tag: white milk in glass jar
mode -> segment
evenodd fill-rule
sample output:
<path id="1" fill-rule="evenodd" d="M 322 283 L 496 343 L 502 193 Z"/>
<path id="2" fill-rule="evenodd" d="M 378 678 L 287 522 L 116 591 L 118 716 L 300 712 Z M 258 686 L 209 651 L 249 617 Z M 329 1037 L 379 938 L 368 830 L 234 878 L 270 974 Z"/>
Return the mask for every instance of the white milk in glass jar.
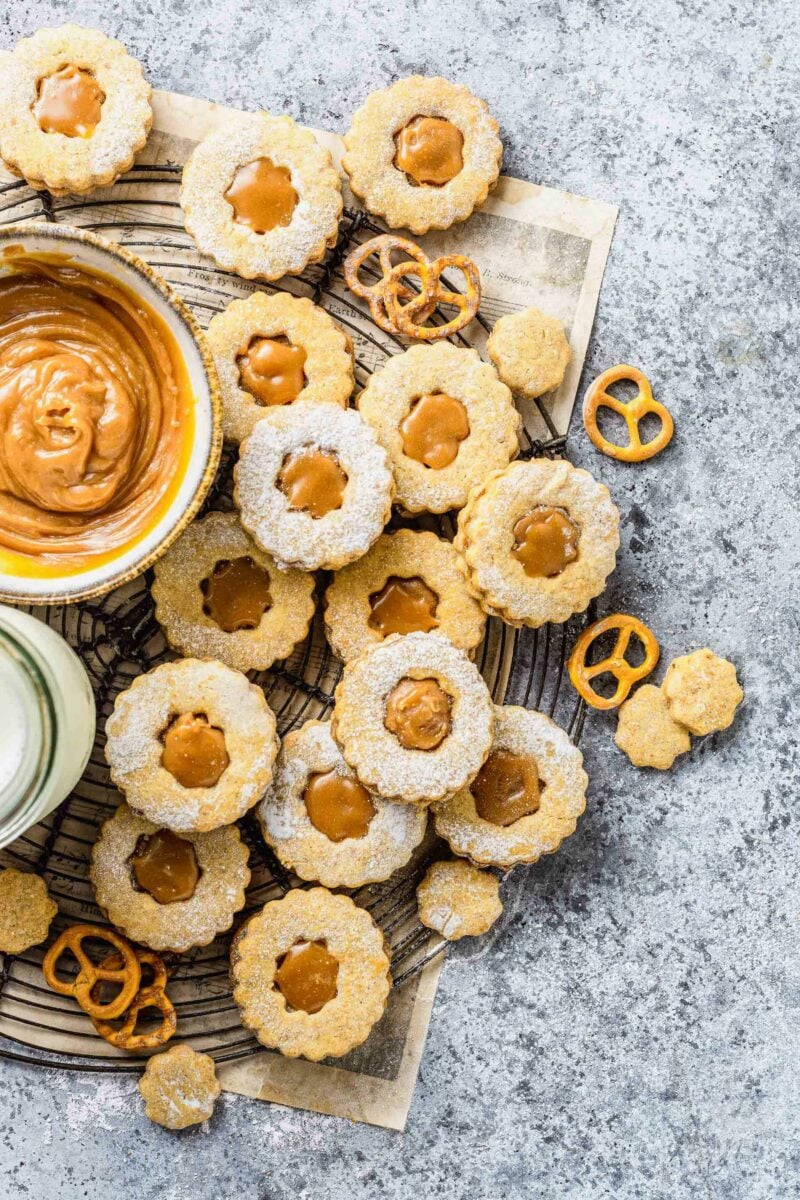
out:
<path id="1" fill-rule="evenodd" d="M 86 671 L 79 659 L 60 635 L 36 618 L 17 609 L 0 605 L 0 848 L 7 845 L 48 814 L 69 795 L 84 770 L 94 742 L 96 720 L 94 699 Z"/>

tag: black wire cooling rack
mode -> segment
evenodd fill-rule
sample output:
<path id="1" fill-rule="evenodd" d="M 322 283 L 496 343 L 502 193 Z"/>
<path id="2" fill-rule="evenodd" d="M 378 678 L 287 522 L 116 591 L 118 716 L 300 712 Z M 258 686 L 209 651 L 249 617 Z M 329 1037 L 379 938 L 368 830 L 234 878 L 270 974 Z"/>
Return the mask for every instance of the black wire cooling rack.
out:
<path id="1" fill-rule="evenodd" d="M 107 924 L 95 905 L 88 877 L 89 853 L 100 826 L 122 799 L 110 782 L 104 756 L 104 724 L 117 695 L 140 673 L 172 657 L 155 619 L 148 574 L 98 600 L 34 610 L 75 648 L 89 672 L 97 703 L 98 734 L 87 770 L 72 795 L 50 817 L 0 853 L 0 862 L 37 871 L 60 906 L 50 937 L 77 921 Z M 82 200 L 32 191 L 21 180 L 0 185 L 0 224 L 39 220 L 77 225 L 114 239 L 151 263 L 187 301 L 203 327 L 235 297 L 249 294 L 256 287 L 201 259 L 184 228 L 177 199 L 181 167 L 141 165 L 112 186 Z M 87 1071 L 139 1071 L 145 1060 L 121 1054 L 96 1035 L 87 1017 L 70 1001 L 48 990 L 41 974 L 43 946 L 17 956 L 0 955 L 0 1055 L 23 1062 Z M 583 622 L 580 618 L 565 625 L 518 631 L 491 619 L 476 659 L 496 701 L 522 704 L 553 716 L 577 743 L 583 727 L 585 706 L 564 683 L 566 654 Z M 170 962 L 170 994 L 178 1013 L 178 1041 L 185 1040 L 222 1062 L 244 1058 L 262 1049 L 240 1024 L 228 984 L 228 936 Z M 354 339 L 358 388 L 387 356 L 406 346 L 377 332 L 341 286 L 341 263 L 351 245 L 383 231 L 359 211 L 345 210 L 337 243 L 321 264 L 281 283 L 281 288 L 325 306 Z M 444 950 L 446 943 L 416 920 L 415 889 L 426 868 L 446 848 L 430 837 L 410 865 L 387 882 L 352 893 L 382 927 L 390 950 L 395 987 L 413 983 L 420 970 Z M 263 688 L 283 734 L 310 718 L 327 716 L 342 667 L 327 647 L 319 612 L 310 635 L 288 660 L 250 677 Z M 255 819 L 240 822 L 250 853 L 252 876 L 246 907 L 237 922 L 301 882 L 288 874 L 261 839 Z M 205 509 L 231 509 L 232 451 L 226 451 Z M 523 457 L 562 455 L 565 447 L 542 403 L 537 409 L 552 438 L 545 442 L 524 438 Z M 448 537 L 454 532 L 451 519 L 426 519 L 408 524 L 425 525 Z M 327 580 L 321 578 L 317 594 L 321 597 Z M 458 334 L 455 343 L 470 344 Z"/>

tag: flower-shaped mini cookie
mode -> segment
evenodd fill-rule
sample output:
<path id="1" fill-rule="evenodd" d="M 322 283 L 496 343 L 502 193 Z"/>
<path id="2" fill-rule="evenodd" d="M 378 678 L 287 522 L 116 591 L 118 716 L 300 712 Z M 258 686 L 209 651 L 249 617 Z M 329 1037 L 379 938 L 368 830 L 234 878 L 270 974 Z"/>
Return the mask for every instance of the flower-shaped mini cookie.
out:
<path id="1" fill-rule="evenodd" d="M 641 687 L 620 707 L 615 742 L 635 766 L 669 770 L 678 756 L 689 751 L 691 742 L 687 729 L 671 716 L 662 687 L 646 684 Z"/>
<path id="2" fill-rule="evenodd" d="M 465 787 L 476 775 L 489 752 L 493 728 L 492 706 L 487 686 L 466 654 L 439 633 L 412 633 L 404 636 L 392 635 L 349 662 L 336 689 L 331 728 L 345 760 L 365 787 L 379 795 L 402 802 L 428 804 Z"/>
<path id="3" fill-rule="evenodd" d="M 40 944 L 46 939 L 51 922 L 59 907 L 50 897 L 44 880 L 32 873 L 19 871 L 14 868 L 0 869 L 0 953 L 18 954 L 31 947 Z"/>
<path id="4" fill-rule="evenodd" d="M 436 862 L 430 867 L 417 890 L 419 918 L 422 924 L 438 932 L 450 942 L 466 936 L 477 936 L 483 934 L 496 922 L 504 909 L 499 896 L 499 879 L 493 874 L 461 860 Z"/>
<path id="5" fill-rule="evenodd" d="M 662 684 L 662 689 L 671 717 L 696 735 L 700 736 L 723 730 L 731 725 L 736 709 L 743 699 L 744 692 L 738 682 L 734 664 L 715 654 L 707 647 L 674 659 L 669 665 Z"/>
<path id="6" fill-rule="evenodd" d="M 31 186 L 57 194 L 80 193 L 111 184 L 132 165 L 136 152 L 143 147 L 152 123 L 151 88 L 144 77 L 141 65 L 127 53 L 124 45 L 100 32 L 70 24 L 41 30 L 18 43 L 11 53 L 4 55 L 0 81 L 0 155 L 13 172 L 24 177 Z"/>
<path id="7" fill-rule="evenodd" d="M 428 632 L 435 630 L 445 635 L 460 649 L 472 651 L 482 639 L 486 616 L 466 587 L 458 553 L 450 543 L 428 531 L 401 529 L 393 533 L 382 535 L 364 557 L 336 574 L 326 593 L 325 623 L 328 639 L 335 652 L 346 662 L 392 633 Z"/>
<path id="8" fill-rule="evenodd" d="M 149 1119 L 166 1128 L 176 1130 L 204 1122 L 210 1118 L 221 1089 L 216 1073 L 214 1061 L 209 1055 L 195 1051 L 185 1043 L 151 1057 L 139 1082 L 139 1090 L 145 1102 L 145 1112 Z"/>
<path id="9" fill-rule="evenodd" d="M 203 833 L 186 833 L 180 836 L 145 819 L 123 803 L 102 826 L 92 850 L 90 876 L 98 906 L 105 912 L 110 922 L 134 941 L 157 950 L 182 953 L 193 947 L 207 945 L 219 933 L 231 927 L 235 913 L 245 905 L 245 890 L 249 882 L 248 851 L 235 824 Z"/>
<path id="10" fill-rule="evenodd" d="M 302 402 L 286 407 L 268 409 L 241 446 L 239 460 L 236 466 L 234 499 L 240 511 L 242 524 L 281 567 L 320 568 L 335 570 L 362 556 L 377 538 L 390 517 L 394 488 L 386 455 L 369 427 L 352 408 L 344 410 L 335 405 Z"/>
<path id="11" fill-rule="evenodd" d="M 471 494 L 459 517 L 455 545 L 463 557 L 468 585 L 486 611 L 513 625 L 541 626 L 547 622 L 560 622 L 585 609 L 591 599 L 602 591 L 607 577 L 614 568 L 619 540 L 619 514 L 606 487 L 565 460 L 538 459 L 510 464 L 505 470 L 492 472 Z"/>
<path id="12" fill-rule="evenodd" d="M 237 820 L 262 797 L 272 777 L 272 767 L 278 748 L 274 717 L 260 688 L 250 683 L 246 676 L 218 662 L 185 659 L 164 664 L 136 678 L 128 689 L 120 694 L 106 723 L 106 756 L 113 782 L 123 791 L 130 806 L 156 824 L 178 833 L 207 832 Z"/>
<path id="13" fill-rule="evenodd" d="M 363 417 L 371 425 L 390 458 L 397 488 L 397 501 L 407 512 L 443 512 L 463 506 L 471 490 L 492 470 L 506 466 L 517 453 L 521 421 L 508 388 L 498 378 L 492 366 L 481 361 L 475 350 L 441 342 L 434 346 L 415 346 L 391 358 L 374 374 L 356 402 Z"/>
<path id="14" fill-rule="evenodd" d="M 268 407 L 301 401 L 335 403 L 346 408 L 353 386 L 353 357 L 351 340 L 326 312 L 309 299 L 280 292 L 269 295 L 263 292 L 255 292 L 246 298 L 234 300 L 211 320 L 206 334 L 217 368 L 223 402 L 223 433 L 226 438 L 238 442 L 247 436 Z"/>
<path id="15" fill-rule="evenodd" d="M 336 239 L 342 208 L 341 183 L 330 156 L 309 131 L 298 127 L 290 117 L 261 112 L 232 115 L 195 147 L 184 169 L 180 196 L 186 227 L 202 252 L 211 256 L 221 267 L 247 278 L 277 279 L 287 274 L 299 274 L 307 264 L 318 262 Z"/>
<path id="16" fill-rule="evenodd" d="M 428 815 L 420 806 L 392 803 L 366 791 L 348 767 L 330 733 L 330 724 L 312 720 L 285 737 L 279 754 L 272 783 L 257 811 L 266 843 L 273 847 L 281 863 L 304 879 L 317 881 L 328 887 L 356 887 L 386 879 L 406 863 L 425 835 Z"/>
<path id="17" fill-rule="evenodd" d="M 315 1062 L 327 1056 L 341 1056 L 363 1042 L 383 1013 L 390 989 L 389 960 L 385 952 L 383 935 L 368 913 L 344 895 L 334 895 L 323 888 L 291 890 L 283 899 L 268 903 L 239 930 L 231 947 L 231 962 L 235 1000 L 239 1007 L 243 1024 L 265 1045 L 293 1058 L 301 1055 Z"/>
<path id="18" fill-rule="evenodd" d="M 561 322 L 535 308 L 529 308 L 503 316 L 497 321 L 487 342 L 487 352 L 497 369 L 501 379 L 513 391 L 528 398 L 536 398 L 560 386 L 571 358 L 571 350 Z"/>
<path id="19" fill-rule="evenodd" d="M 531 863 L 558 849 L 564 839 L 572 834 L 585 807 L 588 778 L 582 767 L 582 755 L 565 732 L 546 715 L 517 706 L 494 706 L 494 736 L 491 753 L 471 785 L 434 806 L 436 831 L 456 853 L 480 864 L 509 868 L 519 863 Z"/>
<path id="20" fill-rule="evenodd" d="M 485 104 L 462 85 L 454 84 L 440 77 L 413 76 L 399 80 L 389 88 L 372 93 L 354 116 L 345 140 L 346 149 L 342 164 L 349 176 L 351 189 L 369 211 L 384 218 L 390 227 L 405 227 L 420 235 L 431 228 L 443 229 L 468 217 L 484 200 L 498 179 L 502 154 L 497 124 Z"/>
<path id="21" fill-rule="evenodd" d="M 187 656 L 215 659 L 241 671 L 268 669 L 276 660 L 287 658 L 295 646 L 306 637 L 314 612 L 314 576 L 298 570 L 278 570 L 269 555 L 256 544 L 243 529 L 235 513 L 214 512 L 192 523 L 155 566 L 152 592 L 156 606 L 156 616 L 170 645 Z"/>

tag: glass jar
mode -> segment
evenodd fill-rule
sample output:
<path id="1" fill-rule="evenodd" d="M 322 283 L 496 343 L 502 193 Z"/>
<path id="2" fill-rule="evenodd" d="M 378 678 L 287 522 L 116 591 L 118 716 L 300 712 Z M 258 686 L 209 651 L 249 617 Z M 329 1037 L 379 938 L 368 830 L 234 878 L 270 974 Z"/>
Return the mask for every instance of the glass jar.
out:
<path id="1" fill-rule="evenodd" d="M 7 845 L 48 814 L 69 795 L 85 769 L 94 741 L 96 721 L 94 698 L 86 671 L 78 657 L 58 633 L 30 614 L 0 604 L 0 848 Z"/>

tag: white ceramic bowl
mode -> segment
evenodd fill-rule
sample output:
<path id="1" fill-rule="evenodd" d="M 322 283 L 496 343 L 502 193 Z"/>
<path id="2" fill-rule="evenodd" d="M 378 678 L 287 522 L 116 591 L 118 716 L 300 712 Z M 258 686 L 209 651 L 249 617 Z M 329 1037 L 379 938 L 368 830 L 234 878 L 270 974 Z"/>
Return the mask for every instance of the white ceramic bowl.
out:
<path id="1" fill-rule="evenodd" d="M 221 404 L 216 371 L 203 334 L 188 308 L 160 275 L 144 261 L 119 246 L 83 229 L 47 224 L 0 227 L 0 278 L 12 268 L 3 265 L 3 249 L 13 246 L 31 257 L 56 254 L 68 257 L 76 266 L 106 275 L 140 297 L 168 325 L 183 359 L 195 401 L 194 439 L 187 467 L 171 504 L 152 529 L 143 534 L 137 542 L 110 561 L 59 577 L 37 578 L 0 572 L 0 599 L 18 603 L 64 603 L 99 595 L 139 575 L 167 549 L 198 511 L 217 470 L 222 445 Z"/>

